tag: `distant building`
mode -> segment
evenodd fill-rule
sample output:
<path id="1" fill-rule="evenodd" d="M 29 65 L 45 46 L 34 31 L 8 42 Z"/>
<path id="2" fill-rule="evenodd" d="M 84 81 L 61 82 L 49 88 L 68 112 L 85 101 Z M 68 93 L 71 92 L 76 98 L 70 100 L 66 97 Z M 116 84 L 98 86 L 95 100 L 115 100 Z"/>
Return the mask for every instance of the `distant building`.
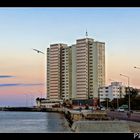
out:
<path id="1" fill-rule="evenodd" d="M 61 100 L 52 100 L 54 101 L 42 98 L 37 98 L 36 101 L 37 107 L 42 108 L 51 108 L 55 106 L 59 106 L 63 104 L 63 101 Z"/>
<path id="2" fill-rule="evenodd" d="M 100 102 L 105 101 L 107 98 L 110 99 L 111 102 L 114 98 L 115 99 L 124 98 L 124 96 L 126 93 L 126 87 L 121 84 L 123 83 L 119 82 L 111 82 L 111 85 L 107 86 L 103 86 L 99 88 L 99 94 Z"/>
<path id="3" fill-rule="evenodd" d="M 47 98 L 51 100 L 58 100 L 63 99 L 61 100 L 71 99 L 75 100 L 76 99 L 82 100 L 87 99 L 98 98 L 98 88 L 105 85 L 105 43 L 103 42 L 98 42 L 91 38 L 82 38 L 84 39 L 80 39 L 76 40 L 76 44 L 69 46 L 66 44 L 59 43 L 50 45 L 50 48 L 47 48 Z"/>

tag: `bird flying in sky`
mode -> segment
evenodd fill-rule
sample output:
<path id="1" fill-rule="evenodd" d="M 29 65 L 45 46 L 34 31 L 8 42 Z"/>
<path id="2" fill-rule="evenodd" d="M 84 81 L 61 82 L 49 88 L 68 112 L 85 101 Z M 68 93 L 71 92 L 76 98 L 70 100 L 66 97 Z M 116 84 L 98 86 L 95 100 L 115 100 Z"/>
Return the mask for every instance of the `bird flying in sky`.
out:
<path id="1" fill-rule="evenodd" d="M 32 49 L 38 53 L 40 53 L 45 54 L 41 51 L 36 49 Z"/>

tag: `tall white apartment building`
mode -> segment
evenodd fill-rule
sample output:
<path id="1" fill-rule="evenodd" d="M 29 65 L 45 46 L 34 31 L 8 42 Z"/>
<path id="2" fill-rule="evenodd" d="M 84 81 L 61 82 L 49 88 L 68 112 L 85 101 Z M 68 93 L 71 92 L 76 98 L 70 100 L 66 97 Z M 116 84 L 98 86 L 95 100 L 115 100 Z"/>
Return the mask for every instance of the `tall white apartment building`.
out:
<path id="1" fill-rule="evenodd" d="M 98 98 L 98 88 L 105 85 L 105 43 L 103 42 L 98 42 L 91 38 L 82 38 L 84 39 L 80 39 L 76 40 L 76 44 L 69 46 L 65 44 L 54 44 L 50 45 L 50 48 L 47 48 L 47 96 L 50 100 L 55 99 L 59 100 L 60 99 L 81 99 Z"/>
<path id="2" fill-rule="evenodd" d="M 69 47 L 65 46 L 67 47 L 63 47 L 61 51 L 61 69 L 60 67 L 61 71 L 61 75 L 60 79 L 61 79 L 60 85 L 61 89 L 61 99 L 70 99 L 72 95 L 72 69 L 71 54 L 71 47 Z"/>
<path id="3" fill-rule="evenodd" d="M 62 87 L 61 80 L 61 76 L 62 72 L 61 74 L 62 68 L 61 63 L 62 63 L 61 59 L 62 59 L 61 53 L 62 49 L 63 48 L 67 46 L 66 44 L 53 44 L 49 46 L 51 47 L 47 49 L 47 97 L 51 100 L 59 100 L 61 97 L 61 85 Z"/>
<path id="4" fill-rule="evenodd" d="M 88 47 L 87 42 L 88 44 L 88 40 L 86 37 L 85 39 L 81 39 L 77 40 L 76 45 L 76 98 L 79 99 L 88 99 L 88 76 L 89 78 L 88 73 L 89 75 L 88 70 Z"/>
<path id="5" fill-rule="evenodd" d="M 95 39 L 87 38 L 83 38 L 85 39 L 81 39 L 77 40 L 76 47 L 76 76 L 77 74 L 76 80 L 77 88 L 76 86 L 77 91 L 76 94 L 77 94 L 76 98 L 79 99 L 98 98 L 98 88 L 101 86 L 105 85 L 105 43 L 103 42 L 98 42 L 93 40 Z"/>

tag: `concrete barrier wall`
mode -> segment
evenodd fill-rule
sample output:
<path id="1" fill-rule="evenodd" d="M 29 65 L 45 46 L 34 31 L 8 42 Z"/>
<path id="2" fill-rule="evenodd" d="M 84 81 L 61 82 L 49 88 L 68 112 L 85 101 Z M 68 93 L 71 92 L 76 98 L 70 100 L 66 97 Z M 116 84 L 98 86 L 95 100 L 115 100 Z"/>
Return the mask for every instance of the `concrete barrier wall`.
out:
<path id="1" fill-rule="evenodd" d="M 99 132 L 104 133 L 102 132 L 109 133 L 127 133 L 131 132 L 129 128 L 129 126 L 127 122 L 128 121 L 76 121 L 78 122 L 74 122 L 71 128 L 73 130 L 71 131 L 78 132 L 90 132 L 95 133 L 93 132 L 97 133 Z"/>

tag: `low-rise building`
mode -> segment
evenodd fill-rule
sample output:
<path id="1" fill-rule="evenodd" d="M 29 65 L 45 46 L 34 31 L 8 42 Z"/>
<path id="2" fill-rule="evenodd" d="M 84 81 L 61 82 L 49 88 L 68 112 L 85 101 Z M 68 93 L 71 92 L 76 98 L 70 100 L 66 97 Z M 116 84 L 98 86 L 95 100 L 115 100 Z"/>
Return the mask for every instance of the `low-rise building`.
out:
<path id="1" fill-rule="evenodd" d="M 123 98 L 124 98 L 124 96 L 126 93 L 126 88 L 125 90 L 126 87 L 120 82 L 111 82 L 111 85 L 107 86 L 100 87 L 98 91 L 99 91 L 99 94 L 100 102 L 105 101 L 107 98 L 111 100 L 109 101 L 111 101 L 116 98 L 116 99 Z"/>
<path id="2" fill-rule="evenodd" d="M 64 102 L 61 100 L 51 100 L 43 98 L 37 98 L 36 101 L 37 107 L 42 108 L 51 108 L 56 107 L 54 106 L 60 107 L 60 105 Z"/>

